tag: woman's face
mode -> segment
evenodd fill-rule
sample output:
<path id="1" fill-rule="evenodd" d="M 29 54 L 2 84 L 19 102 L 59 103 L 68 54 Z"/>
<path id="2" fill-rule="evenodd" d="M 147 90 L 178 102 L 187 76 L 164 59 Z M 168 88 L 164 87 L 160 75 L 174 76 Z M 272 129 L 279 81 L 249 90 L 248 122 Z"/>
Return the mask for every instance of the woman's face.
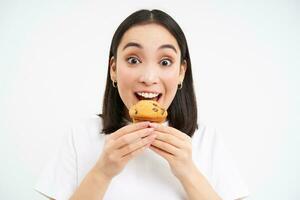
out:
<path id="1" fill-rule="evenodd" d="M 149 99 L 156 100 L 163 108 L 167 109 L 170 105 L 176 93 L 178 84 L 183 81 L 186 68 L 185 62 L 181 65 L 180 61 L 181 53 L 179 47 L 175 38 L 169 33 L 167 29 L 160 25 L 156 24 L 148 24 L 135 26 L 126 31 L 117 49 L 117 59 L 112 58 L 110 64 L 110 71 L 111 79 L 117 82 L 118 91 L 122 100 L 128 109 L 142 99 Z"/>

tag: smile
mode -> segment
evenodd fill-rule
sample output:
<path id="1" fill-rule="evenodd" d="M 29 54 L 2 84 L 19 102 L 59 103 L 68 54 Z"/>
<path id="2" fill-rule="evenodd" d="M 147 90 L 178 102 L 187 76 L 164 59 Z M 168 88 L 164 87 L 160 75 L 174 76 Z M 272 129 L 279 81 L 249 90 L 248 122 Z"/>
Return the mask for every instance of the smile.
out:
<path id="1" fill-rule="evenodd" d="M 158 101 L 159 99 L 162 95 L 161 93 L 144 92 L 143 92 L 135 92 L 135 96 L 140 100 L 151 100 Z"/>

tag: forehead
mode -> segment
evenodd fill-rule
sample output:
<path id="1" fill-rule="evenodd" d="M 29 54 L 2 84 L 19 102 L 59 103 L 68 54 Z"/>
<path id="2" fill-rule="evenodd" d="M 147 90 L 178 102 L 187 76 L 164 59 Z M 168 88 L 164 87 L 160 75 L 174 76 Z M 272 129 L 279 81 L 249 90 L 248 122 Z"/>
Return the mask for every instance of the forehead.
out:
<path id="1" fill-rule="evenodd" d="M 127 43 L 131 42 L 135 42 L 140 44 L 143 46 L 150 48 L 156 48 L 164 44 L 172 44 L 179 52 L 179 46 L 174 36 L 164 27 L 161 25 L 152 23 L 150 24 L 142 25 L 138 25 L 134 26 L 127 30 L 123 36 L 119 46 L 119 48 L 123 48 Z"/>

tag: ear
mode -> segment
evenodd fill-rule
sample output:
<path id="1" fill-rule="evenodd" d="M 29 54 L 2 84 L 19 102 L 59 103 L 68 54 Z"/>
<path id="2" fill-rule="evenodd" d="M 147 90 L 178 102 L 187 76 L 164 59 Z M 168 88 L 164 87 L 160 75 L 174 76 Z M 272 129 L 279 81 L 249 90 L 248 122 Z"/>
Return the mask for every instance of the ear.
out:
<path id="1" fill-rule="evenodd" d="M 110 62 L 109 66 L 110 64 L 110 76 L 112 81 L 116 81 L 117 76 L 116 63 L 116 59 L 113 57 L 111 57 Z"/>
<path id="2" fill-rule="evenodd" d="M 186 70 L 187 68 L 187 64 L 186 60 L 184 60 L 180 67 L 179 78 L 180 82 L 183 82 L 185 75 Z"/>

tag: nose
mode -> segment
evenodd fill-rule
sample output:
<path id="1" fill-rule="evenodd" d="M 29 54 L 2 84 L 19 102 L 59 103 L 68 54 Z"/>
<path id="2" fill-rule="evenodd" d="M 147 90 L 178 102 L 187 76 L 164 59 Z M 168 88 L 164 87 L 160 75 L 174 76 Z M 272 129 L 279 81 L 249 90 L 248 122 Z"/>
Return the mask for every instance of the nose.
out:
<path id="1" fill-rule="evenodd" d="M 158 83 L 159 72 L 157 71 L 155 67 L 150 65 L 151 66 L 144 66 L 143 69 L 141 69 L 140 73 L 139 82 L 144 83 L 146 85 L 150 85 Z"/>

